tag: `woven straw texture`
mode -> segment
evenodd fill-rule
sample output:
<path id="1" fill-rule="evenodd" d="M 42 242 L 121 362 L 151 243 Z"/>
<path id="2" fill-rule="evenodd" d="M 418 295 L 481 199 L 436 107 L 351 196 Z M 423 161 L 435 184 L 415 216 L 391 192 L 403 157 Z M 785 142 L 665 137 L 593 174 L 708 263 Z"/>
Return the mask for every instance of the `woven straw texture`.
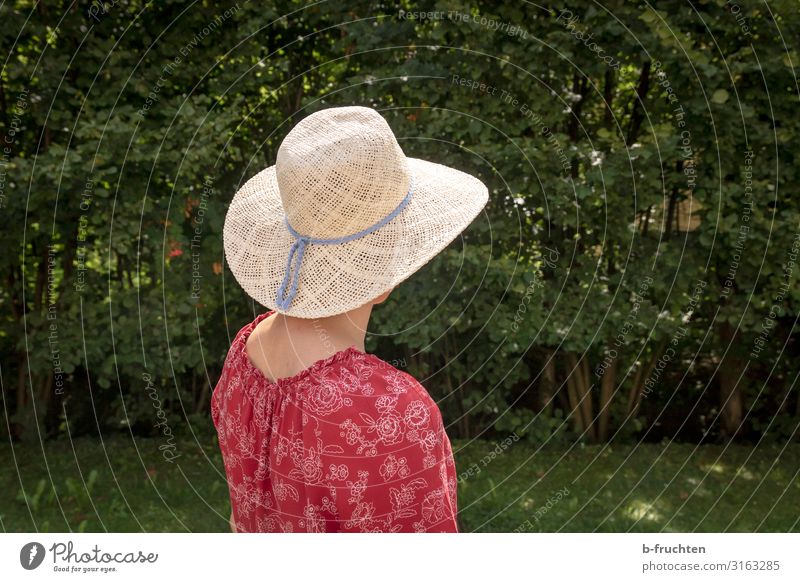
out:
<path id="1" fill-rule="evenodd" d="M 255 175 L 235 194 L 226 215 L 223 234 L 226 259 L 238 283 L 253 299 L 270 309 L 300 318 L 319 318 L 343 313 L 365 304 L 406 279 L 441 251 L 473 221 L 488 201 L 488 189 L 478 178 L 443 165 L 405 156 L 386 120 L 372 108 L 356 106 L 324 109 L 306 117 L 291 130 L 279 147 L 276 163 Z M 396 217 L 379 229 L 353 241 L 332 245 L 308 244 L 300 266 L 297 293 L 287 310 L 277 309 L 276 294 L 286 272 L 288 253 L 295 240 L 284 224 L 284 215 L 297 233 L 314 238 L 338 238 L 365 230 L 392 212 L 405 197 L 413 174 L 413 192 L 409 202 Z"/>

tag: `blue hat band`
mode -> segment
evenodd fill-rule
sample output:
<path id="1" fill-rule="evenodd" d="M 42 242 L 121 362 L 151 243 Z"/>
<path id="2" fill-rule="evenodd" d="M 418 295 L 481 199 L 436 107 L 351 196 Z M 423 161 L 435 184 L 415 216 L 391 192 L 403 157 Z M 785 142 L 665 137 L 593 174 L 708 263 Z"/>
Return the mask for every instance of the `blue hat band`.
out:
<path id="1" fill-rule="evenodd" d="M 410 180 L 408 193 L 395 209 L 381 220 L 365 229 L 350 235 L 338 238 L 325 239 L 308 237 L 300 234 L 289 224 L 288 217 L 284 215 L 284 222 L 290 234 L 296 239 L 290 248 L 288 255 L 284 278 L 277 292 L 276 301 L 277 307 L 284 311 L 288 310 L 296 294 L 299 280 L 299 274 L 305 250 L 308 244 L 329 245 L 341 244 L 356 240 L 374 232 L 395 218 L 411 200 L 413 189 L 413 175 Z"/>

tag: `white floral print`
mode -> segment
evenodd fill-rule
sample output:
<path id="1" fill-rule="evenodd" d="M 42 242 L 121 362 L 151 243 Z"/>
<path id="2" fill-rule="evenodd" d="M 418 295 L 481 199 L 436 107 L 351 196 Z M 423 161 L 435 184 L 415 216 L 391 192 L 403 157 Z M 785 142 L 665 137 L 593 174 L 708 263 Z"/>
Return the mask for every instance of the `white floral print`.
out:
<path id="1" fill-rule="evenodd" d="M 261 315 L 239 331 L 231 347 L 211 401 L 212 418 L 218 434 L 237 532 L 456 532 L 457 480 L 452 452 L 437 405 L 413 377 L 373 355 L 349 348 L 318 362 L 293 377 L 271 382 L 250 362 L 245 349 L 248 334 L 271 312 Z"/>

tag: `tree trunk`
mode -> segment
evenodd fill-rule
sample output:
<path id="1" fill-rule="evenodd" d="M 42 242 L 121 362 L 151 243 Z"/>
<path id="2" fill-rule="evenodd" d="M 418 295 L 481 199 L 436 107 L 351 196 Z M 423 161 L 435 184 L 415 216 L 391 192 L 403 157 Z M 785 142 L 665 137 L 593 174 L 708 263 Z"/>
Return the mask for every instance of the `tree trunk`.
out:
<path id="1" fill-rule="evenodd" d="M 604 111 L 604 127 L 609 130 L 612 130 L 614 117 L 612 108 L 616 86 L 615 79 L 615 74 L 614 70 L 610 68 L 606 70 L 604 77 L 604 91 L 603 95 L 605 108 Z"/>
<path id="2" fill-rule="evenodd" d="M 546 416 L 552 416 L 552 401 L 554 396 L 556 379 L 555 358 L 555 351 L 547 349 L 544 353 L 545 362 L 539 389 L 539 400 L 538 405 L 540 411 L 545 413 Z"/>
<path id="3" fill-rule="evenodd" d="M 453 395 L 459 406 L 460 416 L 458 423 L 459 431 L 459 437 L 464 438 L 470 438 L 470 429 L 468 421 L 468 415 L 463 405 L 464 400 L 462 396 L 464 389 L 463 383 L 456 389 L 453 388 L 453 383 L 449 365 L 446 370 L 445 377 L 448 394 Z M 445 360 L 445 365 L 452 360 L 450 353 L 450 341 L 447 335 L 444 336 Z M 456 390 L 459 394 L 455 394 Z"/>
<path id="4" fill-rule="evenodd" d="M 648 61 L 643 64 L 636 90 L 636 95 L 633 99 L 630 118 L 626 140 L 628 146 L 632 145 L 638 137 L 641 125 L 644 118 L 644 101 L 649 90 L 650 82 L 651 61 Z"/>
<path id="5" fill-rule="evenodd" d="M 566 394 L 568 391 L 567 384 L 563 382 L 557 391 L 556 395 L 563 410 L 568 411 L 573 409 Z"/>
<path id="6" fill-rule="evenodd" d="M 667 211 L 667 215 L 665 229 L 665 239 L 670 239 L 673 231 L 673 226 L 675 226 L 675 231 L 679 230 L 679 225 L 677 208 L 678 200 L 678 190 L 677 186 L 674 186 L 671 191 Z M 683 166 L 683 160 L 677 160 L 675 167 L 675 171 L 678 173 L 682 172 Z"/>
<path id="7" fill-rule="evenodd" d="M 26 405 L 26 382 L 25 373 L 27 361 L 27 353 L 23 352 L 18 354 L 17 363 L 18 361 L 18 378 L 16 394 L 16 410 L 21 411 Z"/>
<path id="8" fill-rule="evenodd" d="M 648 362 L 639 367 L 635 375 L 629 394 L 627 410 L 627 419 L 635 416 L 638 411 L 645 382 L 652 372 L 666 346 L 667 338 L 663 338 L 654 349 Z"/>
<path id="9" fill-rule="evenodd" d="M 583 420 L 579 402 L 578 391 L 576 387 L 575 370 L 571 363 L 572 358 L 568 356 L 566 370 L 567 393 L 569 402 L 570 413 L 576 432 L 580 434 L 584 432 L 585 426 Z"/>
<path id="10" fill-rule="evenodd" d="M 581 419 L 581 424 L 583 428 L 582 433 L 586 433 L 591 443 L 596 440 L 593 426 L 591 394 L 585 370 L 589 366 L 584 366 L 585 358 L 578 359 L 575 353 L 569 351 L 567 354 L 569 371 L 568 380 L 572 379 L 576 401 L 574 413 Z"/>
<path id="11" fill-rule="evenodd" d="M 582 387 L 582 401 L 584 413 L 584 420 L 588 429 L 588 435 L 591 442 L 596 442 L 596 432 L 595 419 L 593 411 L 593 402 L 592 397 L 589 366 L 588 363 L 588 353 L 585 352 L 579 361 L 582 379 L 581 385 Z"/>
<path id="12" fill-rule="evenodd" d="M 796 393 L 795 412 L 795 417 L 796 417 L 800 418 L 800 391 L 799 389 L 797 395 Z"/>
<path id="13" fill-rule="evenodd" d="M 196 408 L 196 413 L 203 413 L 206 409 L 207 403 L 210 391 L 210 383 L 207 378 L 202 382 L 202 386 Z"/>
<path id="14" fill-rule="evenodd" d="M 18 358 L 19 364 L 18 376 L 15 399 L 15 411 L 18 417 L 21 414 L 24 400 L 24 372 L 23 363 L 20 358 Z M 10 421 L 8 428 L 9 434 L 12 441 L 18 441 L 20 438 L 21 426 L 16 422 Z M 5 393 L 3 397 L 5 400 Z"/>
<path id="15" fill-rule="evenodd" d="M 649 223 L 651 217 L 652 205 L 648 205 L 646 212 L 645 211 L 644 221 L 641 234 L 645 238 L 648 234 Z"/>
<path id="16" fill-rule="evenodd" d="M 718 334 L 721 341 L 721 349 L 725 355 L 721 358 L 718 369 L 718 373 L 720 389 L 720 412 L 722 419 L 722 430 L 728 438 L 733 438 L 741 428 L 744 407 L 741 378 L 743 367 L 737 354 L 736 342 L 739 336 L 738 331 L 726 321 L 718 325 Z"/>
<path id="17" fill-rule="evenodd" d="M 608 430 L 612 397 L 617 378 L 617 361 L 615 357 L 606 369 L 601 381 L 600 394 L 600 405 L 598 429 L 598 440 L 605 443 L 608 439 Z"/>

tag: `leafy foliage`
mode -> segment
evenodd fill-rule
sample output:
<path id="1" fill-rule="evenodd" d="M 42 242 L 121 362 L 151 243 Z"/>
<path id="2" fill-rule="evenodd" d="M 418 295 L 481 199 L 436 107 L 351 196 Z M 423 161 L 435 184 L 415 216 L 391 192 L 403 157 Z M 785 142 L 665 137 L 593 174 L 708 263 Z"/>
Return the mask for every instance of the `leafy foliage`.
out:
<path id="1" fill-rule="evenodd" d="M 738 18 L 723 0 L 658 2 L 657 10 L 624 0 L 589 5 L 575 1 L 550 11 L 534 4 L 435 1 L 427 17 L 408 1 L 306 4 L 285 0 L 267 3 L 119 3 L 13 2 L 0 6 L 0 39 L 6 59 L 0 80 L 0 120 L 4 137 L 0 274 L 3 395 L 14 438 L 123 429 L 156 435 L 144 374 L 153 377 L 158 399 L 175 429 L 196 419 L 207 423 L 208 399 L 233 334 L 262 308 L 246 300 L 224 264 L 221 233 L 226 207 L 239 184 L 274 161 L 279 142 L 297 120 L 322 107 L 350 104 L 373 105 L 386 116 L 407 155 L 461 168 L 483 179 L 492 193 L 486 212 L 451 247 L 398 289 L 374 314 L 368 347 L 389 360 L 403 360 L 439 401 L 454 434 L 466 437 L 519 433 L 536 442 L 565 438 L 714 439 L 718 437 L 785 440 L 798 437 L 798 263 L 792 256 L 800 231 L 794 148 L 798 131 L 797 39 L 800 25 L 793 0 L 744 5 Z"/>

